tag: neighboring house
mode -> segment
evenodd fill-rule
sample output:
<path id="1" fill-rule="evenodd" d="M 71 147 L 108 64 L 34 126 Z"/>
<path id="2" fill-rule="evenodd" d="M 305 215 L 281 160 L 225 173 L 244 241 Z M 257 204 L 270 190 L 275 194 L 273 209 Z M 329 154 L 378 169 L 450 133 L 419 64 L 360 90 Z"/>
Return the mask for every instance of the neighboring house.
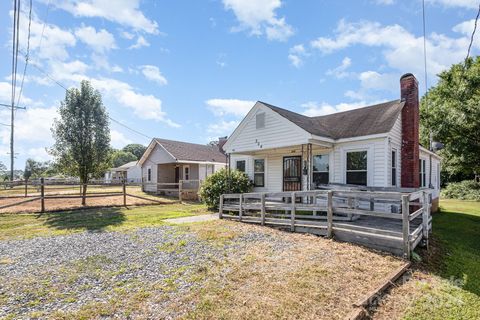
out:
<path id="1" fill-rule="evenodd" d="M 163 193 L 169 195 L 174 195 L 178 194 L 178 186 L 180 181 L 186 182 L 190 185 L 189 189 L 198 189 L 200 182 L 206 179 L 206 177 L 226 166 L 226 155 L 219 150 L 227 138 L 222 138 L 219 145 L 204 145 L 154 138 L 139 161 L 141 167 L 145 191 L 152 192 Z"/>
<path id="2" fill-rule="evenodd" d="M 110 169 L 105 175 L 105 182 L 109 183 L 116 182 L 122 182 L 124 178 L 126 182 L 134 183 L 138 183 L 142 182 L 142 174 L 140 165 L 136 161 L 132 161 L 125 164 L 119 167 Z"/>
<path id="3" fill-rule="evenodd" d="M 401 92 L 401 99 L 344 112 L 315 117 L 309 117 L 259 101 L 253 107 L 235 130 L 223 147 L 229 158 L 229 165 L 233 168 L 246 172 L 254 182 L 254 191 L 278 192 L 283 191 L 312 190 L 331 183 L 358 185 L 389 188 L 430 188 L 432 192 L 433 211 L 437 209 L 440 186 L 440 157 L 419 145 L 419 109 L 418 82 L 412 74 L 406 74 L 400 78 Z"/>

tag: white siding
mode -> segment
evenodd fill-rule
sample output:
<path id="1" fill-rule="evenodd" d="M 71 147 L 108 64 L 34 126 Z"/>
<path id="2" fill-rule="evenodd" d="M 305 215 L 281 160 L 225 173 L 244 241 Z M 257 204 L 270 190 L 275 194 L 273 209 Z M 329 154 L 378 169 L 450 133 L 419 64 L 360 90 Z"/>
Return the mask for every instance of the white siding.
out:
<path id="1" fill-rule="evenodd" d="M 142 176 L 144 181 L 147 182 L 148 170 L 146 169 L 151 168 L 151 176 L 152 182 L 156 183 L 158 175 L 158 164 L 170 163 L 176 160 L 168 153 L 168 152 L 157 144 L 142 165 Z M 153 192 L 157 192 L 157 185 L 148 185 L 148 183 L 145 187 L 145 191 Z"/>
<path id="2" fill-rule="evenodd" d="M 228 141 L 226 145 L 226 153 L 240 153 L 243 151 L 252 151 L 273 148 L 283 147 L 307 143 L 311 135 L 288 120 L 284 118 L 269 108 L 257 103 L 256 105 L 242 122 Z M 265 113 L 265 128 L 256 129 L 256 115 L 259 113 Z"/>
<path id="3" fill-rule="evenodd" d="M 392 129 L 389 133 L 389 153 L 387 158 L 389 163 L 387 165 L 389 169 L 387 176 L 388 180 L 388 186 L 391 186 L 392 181 L 391 176 L 391 153 L 392 149 L 397 149 L 397 187 L 401 187 L 401 156 L 402 134 L 402 129 L 401 114 L 399 114 L 398 118 L 395 123 Z"/>
<path id="4" fill-rule="evenodd" d="M 424 159 L 426 162 L 426 187 L 429 187 L 431 181 L 432 193 L 432 198 L 438 198 L 440 193 L 439 183 L 438 178 L 438 167 L 440 166 L 440 162 L 438 158 L 434 156 L 429 156 L 431 155 L 420 148 L 420 159 Z M 431 160 L 431 164 L 432 170 L 430 170 L 430 158 Z M 431 180 L 429 179 L 431 174 Z"/>
<path id="5" fill-rule="evenodd" d="M 331 178 L 331 182 L 338 183 L 346 183 L 346 154 L 350 151 L 358 151 L 367 150 L 367 185 L 370 186 L 385 187 L 387 183 L 385 174 L 387 162 L 385 158 L 386 152 L 386 138 L 379 138 L 375 139 L 340 143 L 335 145 L 331 155 L 333 159 L 333 171 L 330 172 Z"/>

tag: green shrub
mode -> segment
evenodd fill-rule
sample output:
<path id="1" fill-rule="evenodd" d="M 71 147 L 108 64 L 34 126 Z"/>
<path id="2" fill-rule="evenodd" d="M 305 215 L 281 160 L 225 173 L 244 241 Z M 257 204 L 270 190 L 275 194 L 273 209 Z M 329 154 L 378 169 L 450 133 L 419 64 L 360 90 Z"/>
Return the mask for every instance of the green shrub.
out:
<path id="1" fill-rule="evenodd" d="M 449 183 L 442 191 L 442 196 L 446 198 L 464 200 L 473 200 L 480 201 L 480 183 L 476 182 L 473 180 L 467 180 L 459 182 L 453 183 Z"/>
<path id="2" fill-rule="evenodd" d="M 218 208 L 220 195 L 227 193 L 240 193 L 251 192 L 253 185 L 248 176 L 244 172 L 233 170 L 229 173 L 225 168 L 207 177 L 200 190 L 200 195 L 203 201 L 209 208 L 214 209 Z"/>

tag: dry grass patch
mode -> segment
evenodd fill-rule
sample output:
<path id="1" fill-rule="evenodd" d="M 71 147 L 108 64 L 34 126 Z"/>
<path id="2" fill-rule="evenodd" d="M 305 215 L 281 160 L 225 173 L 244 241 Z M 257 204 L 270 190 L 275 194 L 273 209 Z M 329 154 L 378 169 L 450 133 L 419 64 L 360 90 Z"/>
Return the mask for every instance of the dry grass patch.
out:
<path id="1" fill-rule="evenodd" d="M 222 263 L 217 268 L 209 270 L 205 276 L 206 282 L 202 289 L 192 292 L 184 297 L 174 308 L 180 309 L 194 301 L 196 307 L 184 316 L 189 319 L 329 319 L 346 317 L 352 310 L 352 304 L 380 284 L 385 277 L 402 264 L 401 260 L 355 246 L 309 235 L 293 234 L 279 231 L 269 228 L 224 221 L 218 221 L 214 223 L 191 226 L 191 230 L 212 239 L 243 244 L 233 252 L 229 252 Z"/>

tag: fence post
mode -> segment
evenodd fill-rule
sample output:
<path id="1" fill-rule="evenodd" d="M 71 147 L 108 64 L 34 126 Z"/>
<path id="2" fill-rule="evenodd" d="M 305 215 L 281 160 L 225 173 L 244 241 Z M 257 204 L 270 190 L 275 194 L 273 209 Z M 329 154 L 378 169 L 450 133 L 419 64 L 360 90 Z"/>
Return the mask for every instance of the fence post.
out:
<path id="1" fill-rule="evenodd" d="M 265 203 L 265 193 L 262 193 L 261 196 L 261 225 L 264 226 L 265 224 L 265 210 L 266 212 Z"/>
<path id="2" fill-rule="evenodd" d="M 40 178 L 41 187 L 40 190 L 41 209 L 41 213 L 44 213 L 45 211 L 45 191 L 44 178 Z"/>
<path id="3" fill-rule="evenodd" d="M 295 230 L 295 219 L 296 209 L 295 205 L 296 199 L 296 194 L 297 193 L 293 192 L 291 194 L 291 228 L 290 226 L 291 232 L 294 232 Z"/>
<path id="4" fill-rule="evenodd" d="M 327 237 L 330 238 L 333 236 L 333 191 L 331 190 L 330 189 L 327 193 Z"/>
<path id="5" fill-rule="evenodd" d="M 123 205 L 126 206 L 127 206 L 126 195 L 126 183 L 124 178 L 122 181 L 123 200 Z"/>
<path id="6" fill-rule="evenodd" d="M 243 209 L 243 194 L 240 194 L 239 199 L 239 221 L 242 221 Z"/>
<path id="7" fill-rule="evenodd" d="M 221 195 L 220 195 L 219 212 L 219 219 L 222 219 L 223 217 L 223 210 L 224 198 L 224 194 L 223 194 Z"/>
<path id="8" fill-rule="evenodd" d="M 25 179 L 25 199 L 28 195 L 28 181 L 29 180 Z"/>
<path id="9" fill-rule="evenodd" d="M 179 201 L 182 202 L 182 181 L 184 180 L 179 180 L 178 187 L 179 197 Z"/>
<path id="10" fill-rule="evenodd" d="M 402 224 L 403 244 L 403 248 L 404 258 L 408 259 L 409 261 L 411 255 L 410 248 L 410 237 L 409 204 L 409 195 L 402 195 Z"/>
<path id="11" fill-rule="evenodd" d="M 429 235 L 429 224 L 430 210 L 429 195 L 425 190 L 423 193 L 423 208 L 422 217 L 423 237 L 428 251 L 428 247 L 429 241 L 428 242 Z"/>

